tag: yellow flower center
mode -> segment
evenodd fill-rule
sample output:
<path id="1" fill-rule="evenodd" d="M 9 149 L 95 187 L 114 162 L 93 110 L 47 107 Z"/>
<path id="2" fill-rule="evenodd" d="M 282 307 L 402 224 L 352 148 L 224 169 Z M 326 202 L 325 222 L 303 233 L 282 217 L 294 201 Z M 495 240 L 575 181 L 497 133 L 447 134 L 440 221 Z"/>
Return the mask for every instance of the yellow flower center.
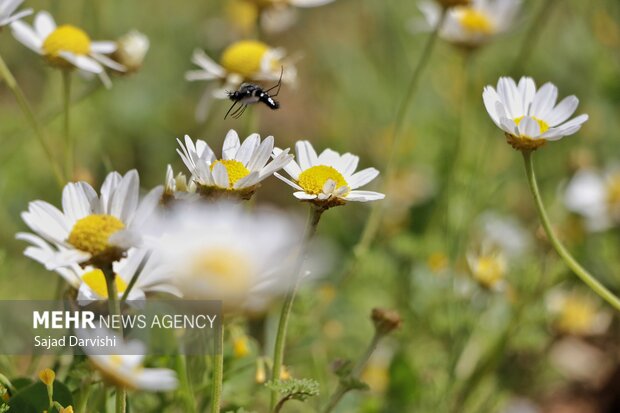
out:
<path id="1" fill-rule="evenodd" d="M 87 285 L 100 297 L 104 298 L 108 298 L 108 293 L 107 286 L 104 273 L 100 269 L 96 269 L 85 273 L 82 277 L 82 281 Z M 120 276 L 116 275 L 115 278 L 116 289 L 118 294 L 124 293 L 127 288 L 127 284 L 125 282 Z"/>
<path id="2" fill-rule="evenodd" d="M 432 272 L 438 273 L 448 268 L 449 262 L 448 258 L 445 253 L 441 252 L 434 252 L 428 257 L 427 264 Z"/>
<path id="3" fill-rule="evenodd" d="M 497 283 L 503 279 L 505 271 L 505 265 L 502 259 L 496 256 L 483 256 L 478 258 L 473 271 L 474 278 L 483 286 L 486 288 L 493 288 Z"/>
<path id="4" fill-rule="evenodd" d="M 208 281 L 209 285 L 213 286 L 214 294 L 227 294 L 238 295 L 245 294 L 249 288 L 251 268 L 245 256 L 237 252 L 227 248 L 213 248 L 206 251 L 196 258 L 193 263 L 192 272 L 195 278 L 204 279 Z"/>
<path id="5" fill-rule="evenodd" d="M 90 52 L 91 46 L 91 41 L 88 35 L 83 30 L 71 25 L 61 25 L 48 36 L 44 41 L 42 46 L 45 56 L 58 57 L 60 52 L 63 51 L 70 52 L 77 55 L 86 55 Z"/>
<path id="6" fill-rule="evenodd" d="M 221 57 L 221 65 L 229 72 L 236 73 L 247 79 L 253 78 L 256 74 L 261 72 L 262 64 L 266 53 L 270 50 L 269 46 L 261 42 L 253 40 L 238 41 L 225 49 Z M 279 67 L 280 63 L 274 60 L 273 62 L 270 62 L 270 67 Z"/>
<path id="7" fill-rule="evenodd" d="M 535 117 L 530 117 L 533 119 L 538 123 L 540 130 L 541 135 L 549 130 L 549 125 L 543 120 L 539 119 Z M 522 116 L 514 119 L 515 124 L 518 126 L 520 123 L 525 117 L 526 116 Z"/>
<path id="8" fill-rule="evenodd" d="M 303 188 L 306 193 L 316 195 L 321 194 L 324 186 L 327 181 L 331 179 L 336 183 L 336 189 L 348 185 L 341 173 L 331 166 L 321 165 L 317 165 L 304 170 L 299 176 L 297 183 Z"/>
<path id="9" fill-rule="evenodd" d="M 232 188 L 238 180 L 243 178 L 249 175 L 250 171 L 240 162 L 235 160 L 217 160 L 210 165 L 211 172 L 217 163 L 222 164 L 226 169 L 228 176 L 229 180 L 229 184 L 228 188 Z"/>
<path id="10" fill-rule="evenodd" d="M 248 344 L 248 340 L 246 336 L 240 336 L 233 339 L 233 353 L 236 358 L 241 358 L 245 357 L 250 353 L 250 349 Z"/>
<path id="11" fill-rule="evenodd" d="M 94 214 L 85 217 L 77 221 L 73 227 L 71 232 L 68 238 L 68 242 L 76 248 L 82 251 L 88 252 L 94 256 L 104 253 L 110 246 L 108 241 L 110 236 L 125 227 L 122 221 L 115 217 L 110 215 Z"/>
<path id="12" fill-rule="evenodd" d="M 461 7 L 458 11 L 458 19 L 461 26 L 470 33 L 488 35 L 493 34 L 495 30 L 494 25 L 490 18 L 483 12 L 470 7 Z"/>
<path id="13" fill-rule="evenodd" d="M 607 185 L 607 202 L 610 207 L 615 208 L 620 207 L 620 173 L 614 173 L 610 178 Z"/>
<path id="14" fill-rule="evenodd" d="M 558 328 L 565 333 L 578 334 L 583 334 L 588 332 L 594 321 L 597 311 L 593 304 L 589 300 L 574 295 L 566 298 L 566 300 L 563 305 L 561 313 L 557 323 Z"/>

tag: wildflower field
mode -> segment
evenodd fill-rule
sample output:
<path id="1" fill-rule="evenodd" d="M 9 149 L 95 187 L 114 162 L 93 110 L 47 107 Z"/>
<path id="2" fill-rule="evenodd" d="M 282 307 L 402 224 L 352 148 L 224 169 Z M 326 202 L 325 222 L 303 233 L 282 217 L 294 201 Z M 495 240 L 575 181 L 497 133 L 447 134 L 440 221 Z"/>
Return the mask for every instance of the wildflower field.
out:
<path id="1" fill-rule="evenodd" d="M 620 411 L 620 231 L 620 3 L 616 0 L 249 0 L 194 1 L 0 0 L 0 413 L 298 412 L 607 413 Z"/>

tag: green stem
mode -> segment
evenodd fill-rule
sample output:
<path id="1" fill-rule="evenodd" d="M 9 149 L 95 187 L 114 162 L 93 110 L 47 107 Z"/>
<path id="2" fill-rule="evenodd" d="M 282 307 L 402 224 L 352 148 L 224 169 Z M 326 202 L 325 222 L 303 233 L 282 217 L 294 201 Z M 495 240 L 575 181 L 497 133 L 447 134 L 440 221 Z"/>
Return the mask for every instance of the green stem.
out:
<path id="1" fill-rule="evenodd" d="M 187 355 L 177 355 L 177 371 L 179 375 L 180 385 L 181 390 L 183 394 L 184 399 L 187 412 L 191 413 L 195 413 L 196 411 L 192 390 L 188 375 L 187 362 Z"/>
<path id="2" fill-rule="evenodd" d="M 120 316 L 121 314 L 120 302 L 118 298 L 118 293 L 115 280 L 116 276 L 114 272 L 111 264 L 100 268 L 104 273 L 108 295 L 109 314 Z M 116 391 L 116 413 L 126 413 L 126 390 L 121 386 L 117 386 Z M 123 337 L 123 332 L 122 325 L 119 323 L 118 333 Z"/>
<path id="3" fill-rule="evenodd" d="M 58 183 L 61 187 L 65 184 L 65 180 L 61 171 L 52 154 L 52 150 L 47 142 L 45 134 L 42 128 L 36 118 L 23 92 L 16 81 L 10 70 L 0 55 L 0 75 L 5 81 L 18 103 L 28 122 L 32 128 L 39 143 L 51 165 L 53 173 Z"/>
<path id="4" fill-rule="evenodd" d="M 542 6 L 528 30 L 522 43 L 519 51 L 513 65 L 513 72 L 517 74 L 522 71 L 525 64 L 529 59 L 534 49 L 533 45 L 537 44 L 536 40 L 540 37 L 542 29 L 547 26 L 546 22 L 548 21 L 552 6 L 556 3 L 556 0 L 546 0 Z"/>
<path id="5" fill-rule="evenodd" d="M 297 263 L 297 273 L 293 284 L 286 297 L 281 311 L 276 338 L 275 342 L 273 359 L 272 380 L 274 382 L 280 379 L 283 362 L 287 330 L 291 311 L 301 278 L 301 270 L 306 253 L 307 245 L 316 232 L 321 216 L 324 210 L 311 204 L 308 217 L 305 233 L 304 245 L 302 246 Z M 270 411 L 273 411 L 277 402 L 278 394 L 277 390 L 271 390 L 271 406 Z"/>
<path id="6" fill-rule="evenodd" d="M 371 341 L 364 354 L 360 358 L 351 372 L 351 377 L 355 379 L 359 379 L 365 367 L 376 348 L 383 335 L 375 333 Z M 338 386 L 337 390 L 334 392 L 325 408 L 324 407 L 323 413 L 331 413 L 333 410 L 347 392 L 351 390 L 351 388 L 343 385 L 342 381 Z"/>
<path id="7" fill-rule="evenodd" d="M 140 263 L 128 285 L 121 298 L 121 302 L 125 302 L 128 298 L 129 295 L 143 271 L 150 257 L 151 253 L 149 250 L 145 255 Z"/>
<path id="8" fill-rule="evenodd" d="M 213 378 L 211 388 L 212 388 L 211 399 L 211 406 L 210 413 L 219 413 L 221 406 L 221 398 L 223 386 L 223 370 L 224 358 L 223 354 L 224 340 L 223 325 L 219 325 L 215 330 L 215 349 L 213 371 Z"/>
<path id="9" fill-rule="evenodd" d="M 441 28 L 445 20 L 447 10 L 443 9 L 441 16 L 427 41 L 425 46 L 414 70 L 404 97 L 399 106 L 392 131 L 392 140 L 386 165 L 385 174 L 385 188 L 389 188 L 394 176 L 396 168 L 395 163 L 396 154 L 400 146 L 400 141 L 402 138 L 402 129 L 404 125 L 404 121 L 409 110 L 410 105 L 417 90 L 421 76 L 429 61 Z M 365 255 L 373 240 L 376 235 L 381 221 L 383 209 L 383 203 L 374 203 L 371 213 L 362 232 L 360 240 L 353 250 L 355 257 L 359 257 Z"/>
<path id="10" fill-rule="evenodd" d="M 71 72 L 68 70 L 62 70 L 63 88 L 63 108 L 64 112 L 63 125 L 63 133 L 65 141 L 65 174 L 70 181 L 74 174 L 74 143 L 70 133 L 70 115 L 71 93 Z"/>
<path id="11" fill-rule="evenodd" d="M 534 168 L 532 154 L 530 151 L 522 151 L 524 163 L 530 189 L 534 198 L 540 219 L 547 236 L 553 247 L 571 270 L 589 287 L 604 300 L 617 310 L 620 311 L 620 299 L 610 291 L 597 280 L 572 257 L 572 256 L 557 237 L 548 218 L 547 214 L 540 195 L 535 173 Z"/>

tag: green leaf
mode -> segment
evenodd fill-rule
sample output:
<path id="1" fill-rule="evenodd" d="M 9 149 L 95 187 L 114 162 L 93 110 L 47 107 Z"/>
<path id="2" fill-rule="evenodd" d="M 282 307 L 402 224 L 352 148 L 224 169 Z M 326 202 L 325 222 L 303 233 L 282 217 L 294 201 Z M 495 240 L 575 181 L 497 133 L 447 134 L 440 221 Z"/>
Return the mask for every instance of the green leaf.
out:
<path id="1" fill-rule="evenodd" d="M 36 382 L 21 389 L 16 394 L 12 396 L 8 403 L 11 408 L 10 412 L 29 413 L 40 413 L 49 408 L 49 404 L 46 386 L 41 382 Z M 61 382 L 54 381 L 54 400 L 58 402 L 63 406 L 73 405 L 73 400 L 72 395 L 68 388 Z"/>

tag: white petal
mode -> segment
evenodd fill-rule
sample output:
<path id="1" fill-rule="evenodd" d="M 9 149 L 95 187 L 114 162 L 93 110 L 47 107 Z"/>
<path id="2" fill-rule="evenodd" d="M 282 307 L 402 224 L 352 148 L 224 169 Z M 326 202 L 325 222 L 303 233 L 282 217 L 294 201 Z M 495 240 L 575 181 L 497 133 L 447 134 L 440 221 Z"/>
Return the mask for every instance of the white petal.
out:
<path id="1" fill-rule="evenodd" d="M 292 187 L 298 190 L 303 191 L 303 188 L 296 183 L 286 178 L 277 172 L 273 174 L 279 179 L 286 183 Z"/>
<path id="2" fill-rule="evenodd" d="M 103 73 L 103 67 L 95 60 L 87 56 L 81 55 L 76 55 L 73 53 L 65 51 L 58 52 L 62 58 L 66 60 L 78 68 L 87 72 L 98 74 Z"/>
<path id="3" fill-rule="evenodd" d="M 511 119 L 505 117 L 501 117 L 500 122 L 501 126 L 504 131 L 516 136 L 520 135 L 519 134 L 519 131 L 515 122 Z"/>
<path id="4" fill-rule="evenodd" d="M 302 171 L 307 169 L 318 164 L 318 158 L 316 153 L 313 147 L 310 142 L 306 141 L 298 141 L 295 146 L 297 158 L 297 161 Z"/>
<path id="5" fill-rule="evenodd" d="M 11 24 L 11 30 L 13 35 L 18 41 L 37 53 L 42 54 L 41 48 L 43 43 L 43 41 L 30 26 L 20 21 L 16 21 Z"/>
<path id="6" fill-rule="evenodd" d="M 354 173 L 358 165 L 359 157 L 350 153 L 344 153 L 336 163 L 334 167 L 339 171 L 340 171 L 343 176 L 348 176 Z"/>
<path id="7" fill-rule="evenodd" d="M 125 66 L 124 66 L 110 58 L 104 55 L 99 53 L 91 52 L 90 55 L 93 59 L 107 67 L 120 72 L 125 72 L 126 70 Z"/>
<path id="8" fill-rule="evenodd" d="M 317 197 L 317 195 L 311 194 L 309 194 L 303 191 L 297 191 L 299 192 L 294 192 L 293 196 L 294 195 L 297 198 L 301 200 L 307 200 L 316 199 Z"/>
<path id="9" fill-rule="evenodd" d="M 521 105 L 522 101 L 520 97 L 516 83 L 512 78 L 504 77 L 499 79 L 497 87 L 497 92 L 507 111 L 509 117 L 513 119 L 524 115 Z"/>
<path id="10" fill-rule="evenodd" d="M 233 188 L 236 189 L 240 189 L 250 187 L 257 184 L 261 179 L 261 175 L 258 171 L 254 171 L 245 177 L 241 179 L 240 179 L 234 184 Z"/>
<path id="11" fill-rule="evenodd" d="M 263 168 L 266 163 L 269 159 L 274 147 L 274 140 L 273 136 L 269 136 L 265 138 L 258 148 L 254 153 L 247 165 L 247 169 L 251 171 L 257 171 Z"/>
<path id="12" fill-rule="evenodd" d="M 34 28 L 39 38 L 44 39 L 48 37 L 56 28 L 56 24 L 52 16 L 48 12 L 44 11 L 39 11 L 35 17 L 34 22 Z"/>
<path id="13" fill-rule="evenodd" d="M 117 43 L 112 41 L 93 41 L 95 42 L 91 42 L 91 51 L 96 53 L 109 54 L 115 52 L 117 49 Z"/>
<path id="14" fill-rule="evenodd" d="M 294 179 L 297 180 L 302 171 L 298 164 L 293 160 L 292 160 L 282 168 Z M 279 156 L 283 151 L 279 148 L 274 148 L 273 151 L 273 156 Z"/>
<path id="15" fill-rule="evenodd" d="M 578 98 L 575 96 L 569 96 L 562 100 L 549 114 L 544 120 L 548 123 L 550 127 L 556 126 L 565 121 L 575 112 L 578 106 L 579 102 Z"/>
<path id="16" fill-rule="evenodd" d="M 483 101 L 486 109 L 488 113 L 496 125 L 500 126 L 499 117 L 496 110 L 496 104 L 500 103 L 500 99 L 497 93 L 494 88 L 490 86 L 485 86 L 483 93 Z"/>
<path id="17" fill-rule="evenodd" d="M 518 88 L 522 99 L 521 104 L 521 110 L 523 114 L 527 114 L 534 99 L 536 92 L 536 88 L 534 80 L 530 77 L 522 77 L 519 82 Z"/>
<path id="18" fill-rule="evenodd" d="M 370 191 L 352 191 L 344 198 L 348 201 L 353 201 L 364 202 L 384 199 L 386 195 L 381 193 Z"/>
<path id="19" fill-rule="evenodd" d="M 247 165 L 259 144 L 260 144 L 260 137 L 257 133 L 253 133 L 244 140 L 236 154 L 235 159 L 240 162 L 245 166 Z"/>
<path id="20" fill-rule="evenodd" d="M 534 119 L 526 115 L 520 122 L 518 126 L 519 131 L 521 136 L 526 136 L 530 138 L 536 138 L 540 136 L 540 126 L 538 122 Z"/>
<path id="21" fill-rule="evenodd" d="M 545 119 L 556 103 L 558 95 L 558 90 L 556 86 L 551 83 L 546 83 L 538 90 L 534 98 L 532 105 L 528 114 L 536 117 L 540 119 Z"/>
<path id="22" fill-rule="evenodd" d="M 111 201 L 110 214 L 119 218 L 122 222 L 127 223 L 132 217 L 138 205 L 139 189 L 139 177 L 137 172 L 135 169 L 126 173 L 114 193 Z"/>
<path id="23" fill-rule="evenodd" d="M 356 173 L 350 177 L 347 181 L 351 189 L 356 189 L 369 183 L 379 175 L 379 171 L 377 169 L 370 167 L 372 168 L 367 168 Z"/>
<path id="24" fill-rule="evenodd" d="M 222 158 L 226 160 L 235 159 L 235 156 L 240 147 L 240 143 L 238 135 L 234 129 L 230 129 L 227 134 L 224 141 L 222 151 Z"/>
<path id="25" fill-rule="evenodd" d="M 219 187 L 224 188 L 228 188 L 229 184 L 229 179 L 227 171 L 224 165 L 218 162 L 213 168 L 212 173 L 215 184 Z"/>
<path id="26" fill-rule="evenodd" d="M 328 148 L 329 149 L 325 149 L 319 156 L 318 159 L 318 163 L 324 165 L 331 166 L 335 167 L 336 163 L 338 162 L 340 158 L 340 154 L 339 153 Z"/>

